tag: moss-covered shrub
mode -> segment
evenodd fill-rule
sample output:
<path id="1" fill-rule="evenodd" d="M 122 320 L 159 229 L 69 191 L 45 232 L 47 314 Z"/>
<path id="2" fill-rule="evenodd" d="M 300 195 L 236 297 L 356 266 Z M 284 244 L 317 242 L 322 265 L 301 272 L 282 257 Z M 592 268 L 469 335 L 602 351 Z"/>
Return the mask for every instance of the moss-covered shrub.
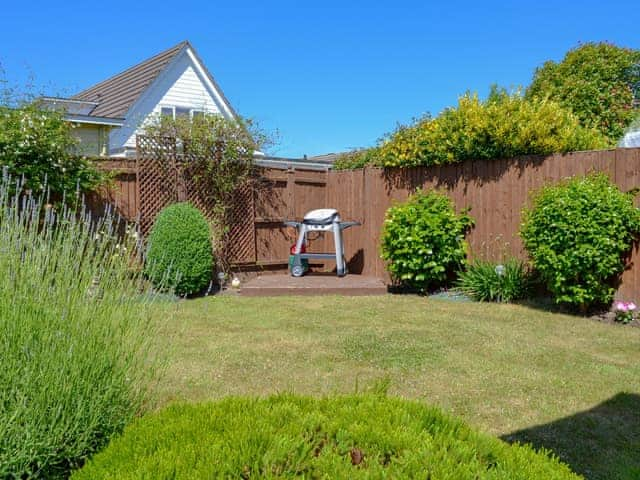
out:
<path id="1" fill-rule="evenodd" d="M 382 258 L 388 262 L 387 267 L 394 280 L 406 286 L 422 290 L 439 286 L 447 281 L 453 272 L 465 262 L 467 247 L 464 237 L 467 231 L 473 224 L 471 217 L 465 213 L 456 214 L 452 201 L 444 194 L 434 191 L 418 191 L 404 203 L 393 206 L 387 210 L 382 234 L 381 249 Z"/>
<path id="2" fill-rule="evenodd" d="M 134 422 L 124 434 L 72 476 L 72 480 L 128 480 L 152 478 L 191 479 L 218 478 L 417 478 L 469 480 L 494 479 L 517 479 L 576 480 L 580 477 L 570 472 L 569 468 L 543 452 L 537 453 L 527 446 L 509 445 L 495 438 L 481 434 L 434 408 L 415 402 L 370 395 L 316 399 L 286 395 L 263 399 L 230 398 L 217 403 L 194 405 L 175 405 Z"/>
<path id="3" fill-rule="evenodd" d="M 164 208 L 157 217 L 150 234 L 146 262 L 146 273 L 154 284 L 161 287 L 171 288 L 179 295 L 193 294 L 201 291 L 210 283 L 213 265 L 212 246 L 210 228 L 203 214 L 196 208 L 188 203 L 177 203 Z"/>
<path id="4" fill-rule="evenodd" d="M 533 197 L 533 206 L 524 212 L 524 222 L 521 229 L 521 236 L 535 269 L 539 273 L 557 302 L 574 306 L 585 312 L 591 306 L 610 304 L 615 292 L 615 282 L 624 269 L 623 255 L 631 249 L 633 241 L 640 229 L 640 211 L 634 207 L 632 194 L 622 192 L 603 174 L 595 174 L 581 178 L 575 178 L 559 184 L 545 187 Z"/>
<path id="5" fill-rule="evenodd" d="M 524 262 L 516 259 L 510 259 L 501 263 L 480 260 L 476 260 L 467 266 L 466 270 L 459 273 L 457 284 L 458 289 L 476 301 L 503 302 L 509 302 L 526 298 L 531 294 L 533 282 L 532 275 Z"/>

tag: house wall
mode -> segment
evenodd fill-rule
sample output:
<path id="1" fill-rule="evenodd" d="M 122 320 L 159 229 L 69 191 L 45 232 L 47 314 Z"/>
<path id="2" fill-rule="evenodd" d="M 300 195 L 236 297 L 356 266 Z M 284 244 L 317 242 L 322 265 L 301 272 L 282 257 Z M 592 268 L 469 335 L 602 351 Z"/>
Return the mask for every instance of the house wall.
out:
<path id="1" fill-rule="evenodd" d="M 113 131 L 110 136 L 110 152 L 114 153 L 123 148 L 135 149 L 136 135 L 143 133 L 145 124 L 154 120 L 159 114 L 163 106 L 177 106 L 206 111 L 210 113 L 222 113 L 228 117 L 229 107 L 221 103 L 219 94 L 208 85 L 208 81 L 192 56 L 185 50 L 161 73 L 155 81 L 131 108 L 127 115 L 124 126 Z"/>

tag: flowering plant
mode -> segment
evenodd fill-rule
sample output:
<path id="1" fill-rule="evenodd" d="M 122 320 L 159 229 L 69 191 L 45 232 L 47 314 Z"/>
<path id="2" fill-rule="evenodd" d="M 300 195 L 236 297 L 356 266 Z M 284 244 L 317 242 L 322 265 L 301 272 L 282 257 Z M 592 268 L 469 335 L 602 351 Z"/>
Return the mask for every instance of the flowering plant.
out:
<path id="1" fill-rule="evenodd" d="M 90 160 L 74 154 L 78 145 L 71 132 L 71 124 L 65 120 L 62 112 L 41 110 L 37 103 L 26 103 L 15 108 L 0 103 L 0 164 L 14 179 L 24 178 L 24 189 L 39 195 L 50 191 L 53 201 L 57 202 L 63 198 L 69 202 L 77 200 L 78 193 L 95 190 L 98 186 L 108 180 L 108 176 L 100 172 Z"/>
<path id="2" fill-rule="evenodd" d="M 619 301 L 614 304 L 614 309 L 616 317 L 616 321 L 626 324 L 630 323 L 634 318 L 634 313 L 637 308 L 636 304 L 632 302 L 623 302 Z"/>

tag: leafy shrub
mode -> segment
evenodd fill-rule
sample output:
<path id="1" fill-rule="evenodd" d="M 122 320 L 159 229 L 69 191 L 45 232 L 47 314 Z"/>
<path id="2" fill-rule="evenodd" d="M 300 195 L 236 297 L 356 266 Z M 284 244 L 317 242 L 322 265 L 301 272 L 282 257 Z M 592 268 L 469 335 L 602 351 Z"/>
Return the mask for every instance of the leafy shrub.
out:
<path id="1" fill-rule="evenodd" d="M 213 264 L 212 245 L 209 225 L 201 212 L 189 203 L 177 203 L 164 208 L 157 216 L 149 237 L 149 245 L 147 253 L 146 271 L 155 286 L 170 287 L 179 295 L 193 294 L 201 291 L 210 283 Z"/>
<path id="2" fill-rule="evenodd" d="M 0 478 L 66 478 L 69 469 L 82 464 L 85 458 L 106 444 L 114 433 L 119 432 L 143 406 L 155 367 L 148 353 L 155 329 L 148 319 L 148 300 L 142 300 L 139 293 L 143 287 L 140 275 L 130 269 L 130 250 L 136 246 L 130 236 L 117 242 L 111 233 L 115 225 L 108 216 L 93 225 L 83 216 L 69 210 L 57 212 L 31 197 L 10 197 L 9 181 L 6 177 L 0 184 L 0 347 Z"/>
<path id="3" fill-rule="evenodd" d="M 82 191 L 94 190 L 105 179 L 88 160 L 71 154 L 74 144 L 70 123 L 64 120 L 61 112 L 45 111 L 39 110 L 35 104 L 26 104 L 15 108 L 0 105 L 0 167 L 4 168 L 16 179 L 24 176 L 26 183 L 24 187 L 37 193 L 42 192 L 45 184 L 56 198 L 62 198 L 63 194 L 69 199 L 74 199 L 77 190 Z"/>
<path id="4" fill-rule="evenodd" d="M 495 438 L 479 433 L 438 410 L 419 403 L 369 394 L 318 399 L 285 395 L 262 399 L 230 398 L 219 402 L 196 405 L 176 405 L 138 420 L 126 429 L 124 434 L 72 476 L 73 480 L 168 478 L 176 479 L 215 478 L 340 478 L 529 479 L 567 480 L 580 478 L 555 458 L 550 458 L 546 452 L 537 453 L 529 446 L 509 445 Z"/>
<path id="5" fill-rule="evenodd" d="M 434 119 L 426 118 L 411 126 L 401 127 L 380 146 L 379 161 L 384 167 L 441 165 L 472 159 L 485 159 L 508 158 L 521 155 L 554 153 L 602 148 L 607 145 L 606 139 L 596 131 L 581 126 L 578 118 L 558 104 L 546 99 L 525 99 L 517 92 L 510 94 L 503 90 L 494 88 L 487 101 L 481 101 L 477 95 L 466 94 L 460 98 L 457 108 L 448 108 Z"/>
<path id="6" fill-rule="evenodd" d="M 631 249 L 633 240 L 640 230 L 640 211 L 633 206 L 633 194 L 623 193 L 602 173 L 581 178 L 575 178 L 557 185 L 544 187 L 534 198 L 532 208 L 524 211 L 524 222 L 521 229 L 521 237 L 535 267 L 558 303 L 564 303 L 579 307 L 582 311 L 599 304 L 608 304 L 612 301 L 615 290 L 614 283 L 624 269 L 623 255 Z"/>
<path id="7" fill-rule="evenodd" d="M 465 260 L 467 247 L 464 235 L 474 222 L 466 213 L 456 214 L 452 201 L 446 195 L 433 191 L 426 192 L 418 191 L 404 203 L 392 207 L 387 210 L 383 229 L 381 246 L 382 258 L 388 262 L 388 269 L 394 279 L 411 288 L 424 289 L 437 286 L 447 281 L 453 270 L 461 266 Z"/>
<path id="8" fill-rule="evenodd" d="M 597 128 L 614 144 L 622 135 L 637 113 L 632 107 L 634 98 L 640 99 L 640 50 L 618 47 L 608 43 L 586 43 L 569 51 L 560 63 L 549 61 L 535 71 L 533 80 L 527 91 L 527 98 L 550 98 L 573 112 L 584 126 Z"/>
<path id="9" fill-rule="evenodd" d="M 466 270 L 459 274 L 457 285 L 462 292 L 477 301 L 506 302 L 527 298 L 531 291 L 532 282 L 531 275 L 524 263 L 516 259 L 510 259 L 501 264 L 480 260 L 476 260 L 468 266 Z"/>
<path id="10" fill-rule="evenodd" d="M 356 150 L 344 153 L 339 156 L 338 157 L 333 164 L 333 169 L 338 170 L 344 170 L 362 168 L 368 165 L 376 165 L 378 162 L 378 149 L 375 147 L 372 148 Z"/>

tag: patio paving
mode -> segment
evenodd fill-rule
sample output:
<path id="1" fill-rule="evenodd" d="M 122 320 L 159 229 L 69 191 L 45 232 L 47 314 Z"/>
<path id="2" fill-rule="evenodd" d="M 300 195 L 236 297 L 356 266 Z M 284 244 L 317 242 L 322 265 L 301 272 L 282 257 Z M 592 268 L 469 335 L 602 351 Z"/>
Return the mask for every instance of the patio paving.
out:
<path id="1" fill-rule="evenodd" d="M 380 278 L 351 274 L 344 277 L 338 277 L 334 274 L 328 274 L 314 273 L 298 278 L 285 274 L 262 275 L 249 280 L 240 288 L 239 295 L 245 296 L 312 295 L 340 295 L 349 296 L 382 295 L 387 293 L 387 286 Z"/>

